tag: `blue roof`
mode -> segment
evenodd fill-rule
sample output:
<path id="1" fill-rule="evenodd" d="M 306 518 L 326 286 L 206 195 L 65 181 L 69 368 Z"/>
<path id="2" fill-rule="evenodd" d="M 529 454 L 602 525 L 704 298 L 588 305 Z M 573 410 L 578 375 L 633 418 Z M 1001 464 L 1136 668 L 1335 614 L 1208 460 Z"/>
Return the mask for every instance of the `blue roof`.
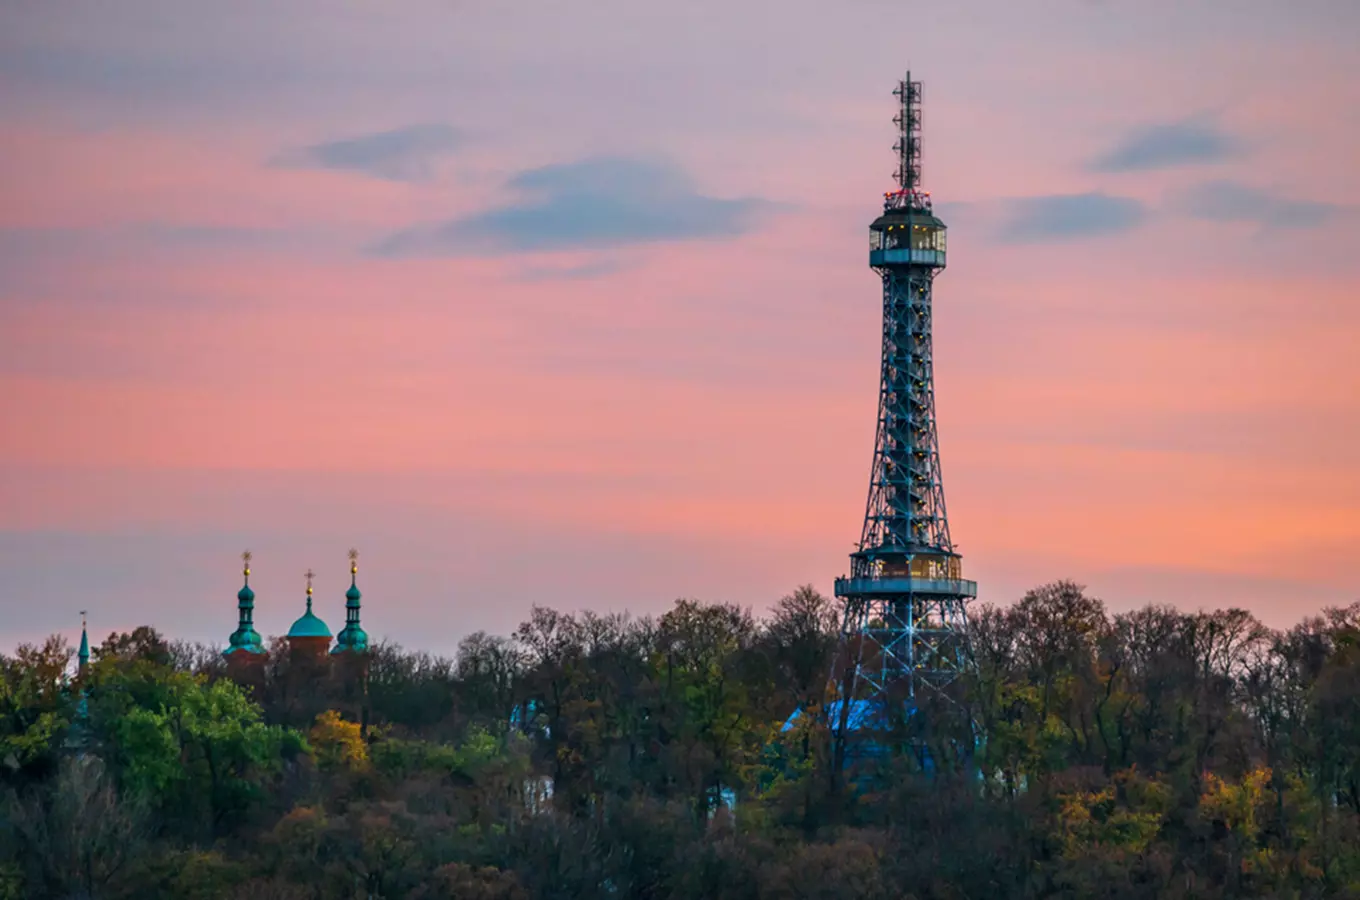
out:
<path id="1" fill-rule="evenodd" d="M 876 709 L 872 699 L 851 700 L 845 727 L 850 731 L 871 730 L 884 730 L 889 726 L 883 719 L 881 710 Z M 825 709 L 826 720 L 834 727 L 839 724 L 842 701 L 838 699 L 830 702 Z M 786 732 L 792 729 L 797 721 L 803 713 L 803 709 L 796 709 L 781 728 L 781 732 Z M 913 706 L 906 710 L 908 717 L 916 711 Z"/>

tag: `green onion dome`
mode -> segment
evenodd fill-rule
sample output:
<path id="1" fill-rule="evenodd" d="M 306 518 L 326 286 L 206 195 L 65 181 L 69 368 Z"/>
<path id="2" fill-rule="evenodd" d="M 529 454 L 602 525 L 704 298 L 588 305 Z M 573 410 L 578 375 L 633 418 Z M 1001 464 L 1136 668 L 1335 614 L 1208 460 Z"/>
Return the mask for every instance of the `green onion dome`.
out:
<path id="1" fill-rule="evenodd" d="M 229 638 L 229 646 L 223 653 L 228 656 L 239 652 L 253 654 L 262 654 L 264 650 L 262 638 L 253 627 L 253 609 L 255 594 L 248 584 L 251 554 L 247 551 L 242 554 L 244 583 L 237 595 L 239 615 L 238 628 Z"/>
<path id="2" fill-rule="evenodd" d="M 310 583 L 311 575 L 309 571 L 308 578 L 306 609 L 305 614 L 295 621 L 287 634 L 287 638 L 331 638 L 332 634 L 326 624 L 312 612 L 312 587 Z"/>
<path id="3" fill-rule="evenodd" d="M 243 626 L 231 635 L 229 640 L 230 645 L 223 655 L 230 655 L 237 652 L 243 652 L 257 654 L 264 652 L 261 636 L 251 626 Z"/>
<path id="4" fill-rule="evenodd" d="M 361 593 L 357 586 L 357 551 L 352 549 L 350 553 L 352 586 L 346 591 L 346 625 L 336 638 L 336 645 L 332 651 L 333 655 L 347 652 L 364 653 L 368 648 L 367 635 L 360 625 Z"/>

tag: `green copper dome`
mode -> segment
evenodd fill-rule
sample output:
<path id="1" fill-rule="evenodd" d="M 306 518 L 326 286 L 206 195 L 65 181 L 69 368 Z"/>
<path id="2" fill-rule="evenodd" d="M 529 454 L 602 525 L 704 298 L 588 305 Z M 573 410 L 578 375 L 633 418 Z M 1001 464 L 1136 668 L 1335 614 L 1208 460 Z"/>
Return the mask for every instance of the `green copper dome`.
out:
<path id="1" fill-rule="evenodd" d="M 249 624 L 239 628 L 229 637 L 230 647 L 224 651 L 224 655 L 230 655 L 237 652 L 242 652 L 254 654 L 259 654 L 264 652 L 261 636 Z"/>
<path id="2" fill-rule="evenodd" d="M 255 594 L 248 584 L 251 556 L 250 551 L 242 554 L 244 583 L 237 595 L 238 603 L 238 627 L 229 638 L 229 646 L 224 652 L 225 657 L 236 653 L 264 654 L 263 640 L 253 627 L 253 609 Z"/>
<path id="3" fill-rule="evenodd" d="M 288 638 L 331 638 L 332 634 L 326 624 L 312 612 L 312 599 L 309 592 L 307 600 L 307 608 L 305 613 L 293 623 L 287 635 Z"/>
<path id="4" fill-rule="evenodd" d="M 332 652 L 336 654 L 346 652 L 365 652 L 368 648 L 368 641 L 366 632 L 356 624 L 352 625 L 347 624 L 336 638 L 336 645 Z"/>
<path id="5" fill-rule="evenodd" d="M 346 592 L 346 624 L 336 639 L 336 645 L 332 651 L 333 655 L 347 652 L 364 653 L 368 650 L 368 637 L 360 625 L 361 593 L 357 586 L 357 551 L 350 550 L 352 584 Z"/>

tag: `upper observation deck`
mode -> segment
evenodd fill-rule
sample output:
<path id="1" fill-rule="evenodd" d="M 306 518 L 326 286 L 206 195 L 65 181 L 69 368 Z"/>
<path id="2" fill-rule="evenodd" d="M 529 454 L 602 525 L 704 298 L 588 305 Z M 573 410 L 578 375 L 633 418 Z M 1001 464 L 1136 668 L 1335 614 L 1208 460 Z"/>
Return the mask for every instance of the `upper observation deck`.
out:
<path id="1" fill-rule="evenodd" d="M 944 268 L 946 263 L 946 226 L 933 212 L 929 193 L 921 191 L 896 191 L 885 194 L 884 213 L 870 225 L 870 265 L 875 268 L 889 266 L 923 266 L 931 268 Z"/>

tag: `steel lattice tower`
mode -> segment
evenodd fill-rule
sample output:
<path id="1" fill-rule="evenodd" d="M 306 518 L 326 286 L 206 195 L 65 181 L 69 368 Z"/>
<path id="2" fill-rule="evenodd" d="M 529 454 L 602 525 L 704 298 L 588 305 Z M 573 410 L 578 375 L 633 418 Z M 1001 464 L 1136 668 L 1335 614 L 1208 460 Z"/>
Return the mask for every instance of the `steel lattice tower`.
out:
<path id="1" fill-rule="evenodd" d="M 881 276 L 883 300 L 882 357 L 876 440 L 864 526 L 849 577 L 835 580 L 835 593 L 845 604 L 835 680 L 838 702 L 830 709 L 833 728 L 838 735 L 867 726 L 870 706 L 884 712 L 885 700 L 913 709 L 922 690 L 945 693 L 967 664 L 966 602 L 976 596 L 976 583 L 962 579 L 961 560 L 951 541 L 942 483 L 934 400 L 932 329 L 932 287 L 935 274 L 945 266 L 946 226 L 933 214 L 930 194 L 920 188 L 921 85 L 908 74 L 893 93 L 899 100 L 897 190 L 884 195 L 883 214 L 870 225 L 870 266 Z"/>

